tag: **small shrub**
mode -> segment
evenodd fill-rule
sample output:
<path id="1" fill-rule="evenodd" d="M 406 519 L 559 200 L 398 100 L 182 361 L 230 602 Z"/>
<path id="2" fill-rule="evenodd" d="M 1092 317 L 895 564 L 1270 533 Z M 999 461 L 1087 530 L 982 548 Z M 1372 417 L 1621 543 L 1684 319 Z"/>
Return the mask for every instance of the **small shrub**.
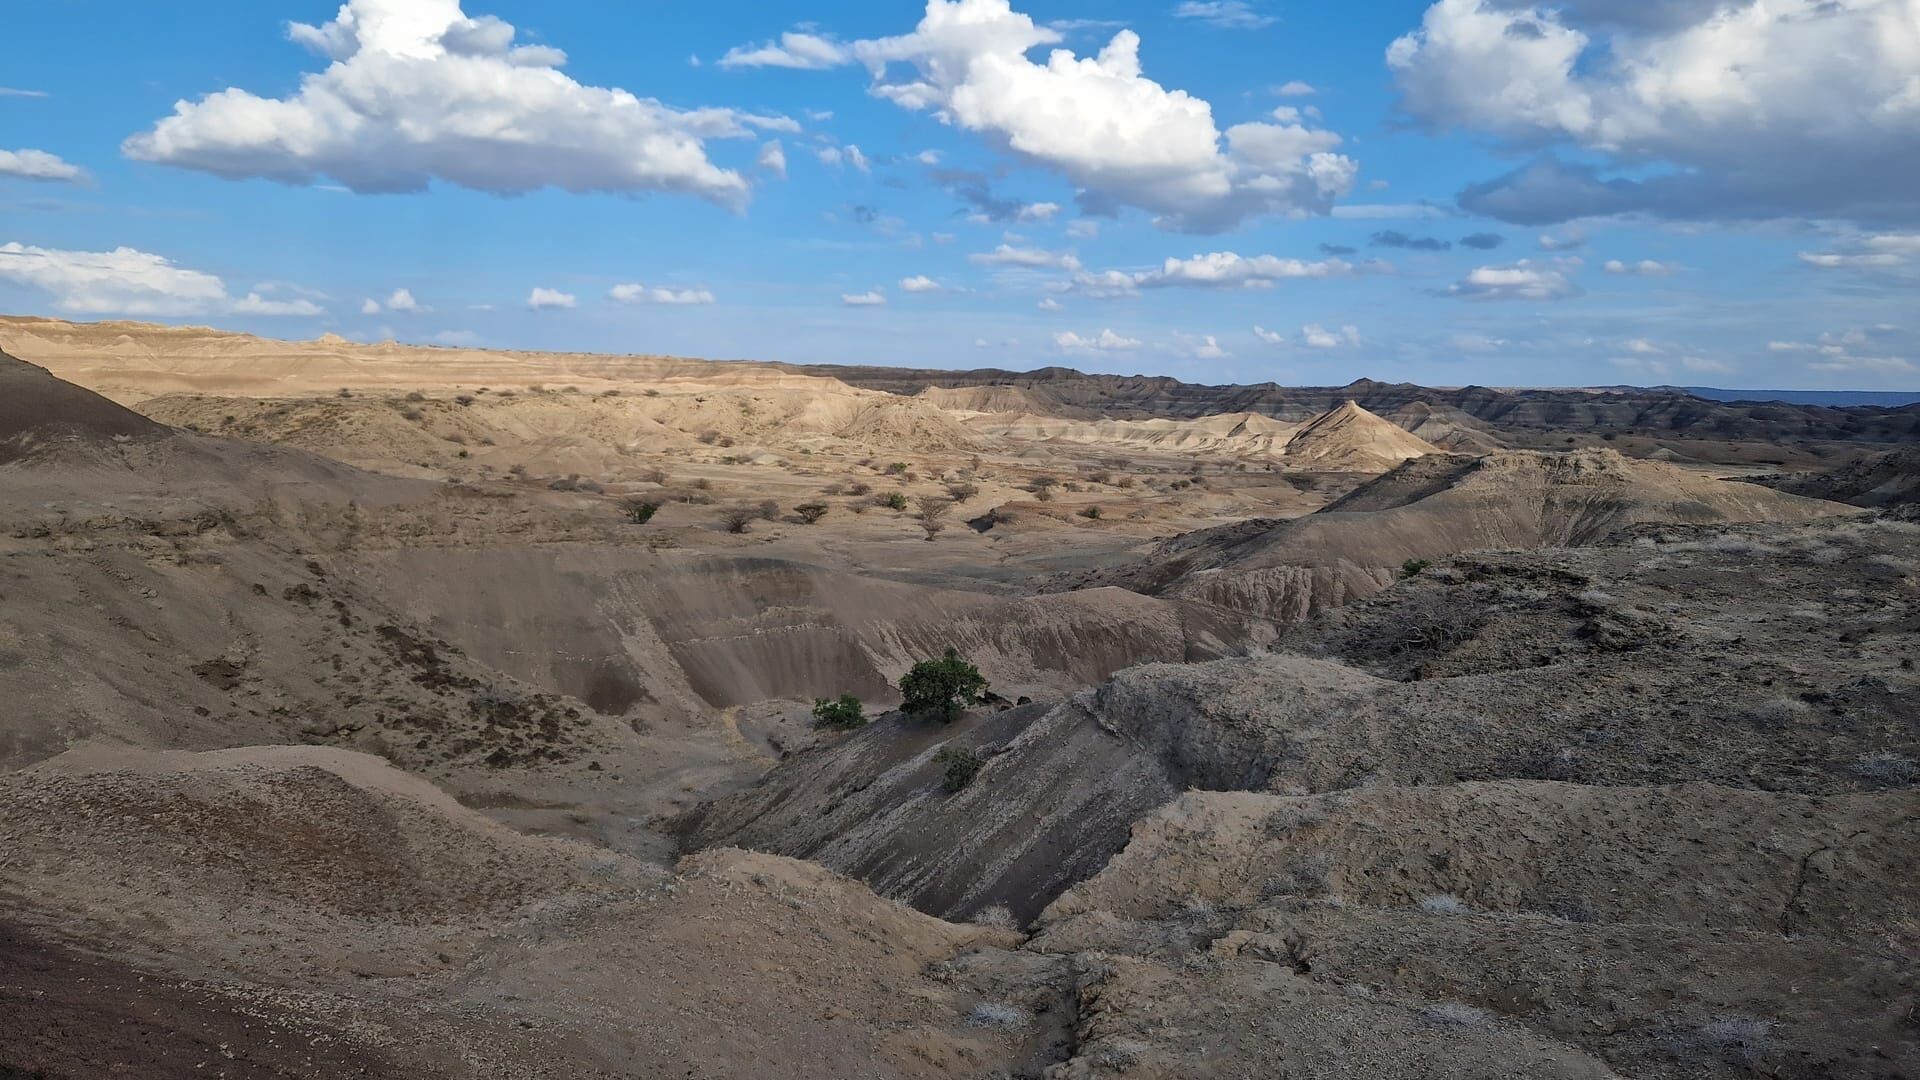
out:
<path id="1" fill-rule="evenodd" d="M 1431 567 L 1431 561 L 1423 559 L 1408 559 L 1401 566 L 1401 577 L 1410 579 L 1417 576 Z"/>
<path id="2" fill-rule="evenodd" d="M 950 498 L 956 503 L 965 503 L 978 495 L 979 489 L 975 484 L 960 482 L 948 484 L 946 489 Z"/>
<path id="3" fill-rule="evenodd" d="M 404 401 L 416 403 L 425 401 L 426 399 L 424 394 L 418 391 L 414 391 L 407 393 L 404 397 Z"/>
<path id="4" fill-rule="evenodd" d="M 872 492 L 872 485 L 862 482 L 854 482 L 846 488 L 848 494 L 857 497 L 862 497 L 868 495 Z"/>
<path id="5" fill-rule="evenodd" d="M 718 443 L 722 436 L 718 431 L 712 430 L 708 430 L 697 436 L 697 441 L 704 445 L 714 445 Z"/>
<path id="6" fill-rule="evenodd" d="M 656 388 L 650 387 L 643 392 L 643 396 L 650 398 L 656 398 L 661 396 L 661 391 Z"/>
<path id="7" fill-rule="evenodd" d="M 625 500 L 622 504 L 623 511 L 629 523 L 644 525 L 651 521 L 662 504 L 659 500 L 646 498 L 633 498 Z"/>
<path id="8" fill-rule="evenodd" d="M 750 532 L 751 523 L 759 517 L 757 508 L 749 507 L 734 507 L 723 510 L 721 520 L 726 533 L 743 534 Z"/>
<path id="9" fill-rule="evenodd" d="M 1001 1031 L 1014 1031 L 1026 1026 L 1030 1016 L 1025 1010 L 1010 1004 L 998 1002 L 983 1002 L 976 1005 L 968 1014 L 964 1022 L 967 1027 Z"/>
<path id="10" fill-rule="evenodd" d="M 988 690 L 989 684 L 976 667 L 959 656 L 956 650 L 949 648 L 942 659 L 919 662 L 900 679 L 899 686 L 904 698 L 902 708 L 908 714 L 923 715 L 934 714 L 947 721 L 957 718 L 967 706 Z"/>
<path id="11" fill-rule="evenodd" d="M 704 478 L 697 478 L 690 482 L 690 486 L 696 490 L 707 491 L 712 489 L 713 485 L 712 480 Z"/>
<path id="12" fill-rule="evenodd" d="M 771 522 L 777 520 L 780 510 L 779 504 L 775 500 L 767 499 L 758 504 L 756 509 L 760 519 Z"/>
<path id="13" fill-rule="evenodd" d="M 943 789 L 950 794 L 958 793 L 969 785 L 984 765 L 986 761 L 970 750 L 952 747 L 943 747 L 934 756 L 934 762 L 943 768 Z"/>
<path id="14" fill-rule="evenodd" d="M 854 694 L 843 694 L 837 699 L 816 699 L 812 711 L 814 727 L 836 730 L 852 730 L 863 726 L 868 722 L 864 713 L 862 701 Z"/>
<path id="15" fill-rule="evenodd" d="M 655 467 L 642 473 L 641 478 L 644 482 L 648 482 L 661 486 L 669 485 L 671 479 L 669 473 L 663 468 Z"/>
<path id="16" fill-rule="evenodd" d="M 875 505 L 898 511 L 904 511 L 908 507 L 907 499 L 904 493 L 896 491 L 878 497 Z"/>
<path id="17" fill-rule="evenodd" d="M 885 475 L 902 475 L 906 473 L 910 467 L 909 463 L 903 462 L 894 462 L 887 465 L 884 470 Z"/>
<path id="18" fill-rule="evenodd" d="M 1096 505 L 1086 507 L 1078 511 L 1079 516 L 1091 520 L 1100 520 L 1102 516 L 1102 508 Z"/>
<path id="19" fill-rule="evenodd" d="M 931 542 L 938 533 L 946 528 L 946 518 L 956 504 L 950 499 L 937 496 L 922 496 L 917 501 L 918 508 L 917 517 L 920 525 L 926 533 L 926 539 Z"/>
<path id="20" fill-rule="evenodd" d="M 1423 913 L 1431 915 L 1463 915 L 1472 913 L 1472 909 L 1465 903 L 1456 897 L 1449 894 L 1439 894 L 1423 898 L 1418 905 L 1418 909 Z"/>
<path id="21" fill-rule="evenodd" d="M 351 390 L 348 388 L 343 387 L 337 391 L 337 395 L 339 398 L 346 399 L 351 398 L 354 396 Z"/>
<path id="22" fill-rule="evenodd" d="M 830 507 L 825 503 L 807 503 L 798 505 L 794 508 L 795 512 L 805 524 L 814 525 L 829 513 Z"/>
<path id="23" fill-rule="evenodd" d="M 997 904 L 982 910 L 967 920 L 975 925 L 1016 932 L 1021 930 L 1020 924 L 1005 904 Z"/>
<path id="24" fill-rule="evenodd" d="M 1911 787 L 1920 777 L 1920 766 L 1914 759 L 1885 751 L 1864 754 L 1855 761 L 1852 771 L 1863 781 L 1880 787 Z"/>
<path id="25" fill-rule="evenodd" d="M 457 405 L 463 407 L 470 407 L 474 402 L 474 397 L 469 395 L 458 395 L 453 399 Z"/>

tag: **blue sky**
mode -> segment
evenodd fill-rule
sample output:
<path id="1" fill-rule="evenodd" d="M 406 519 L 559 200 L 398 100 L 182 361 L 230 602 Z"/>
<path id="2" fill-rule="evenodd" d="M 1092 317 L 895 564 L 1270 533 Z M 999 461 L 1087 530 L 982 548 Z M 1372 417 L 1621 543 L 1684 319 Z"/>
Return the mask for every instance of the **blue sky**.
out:
<path id="1" fill-rule="evenodd" d="M 1920 185 L 1920 0 L 1572 0 L 1551 11 L 1508 0 L 1338 5 L 1275 2 L 821 3 L 788 13 L 749 3 L 358 0 L 351 4 L 61 0 L 7 11 L 8 39 L 61 45 L 12 51 L 0 87 L 0 311 L 209 324 L 267 334 L 825 362 L 1168 373 L 1188 380 L 1342 383 L 1361 376 L 1451 385 L 1697 384 L 1754 387 L 1906 389 L 1920 386 Z"/>

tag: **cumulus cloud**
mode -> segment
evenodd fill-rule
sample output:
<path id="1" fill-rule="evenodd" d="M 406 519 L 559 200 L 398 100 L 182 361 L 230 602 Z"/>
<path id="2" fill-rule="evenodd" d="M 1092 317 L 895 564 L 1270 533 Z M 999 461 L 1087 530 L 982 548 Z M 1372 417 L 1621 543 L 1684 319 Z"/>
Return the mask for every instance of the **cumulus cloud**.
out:
<path id="1" fill-rule="evenodd" d="M 536 286 L 530 293 L 527 303 L 528 308 L 535 311 L 550 310 L 571 310 L 577 308 L 577 299 L 574 295 L 552 289 Z"/>
<path id="2" fill-rule="evenodd" d="M 1302 328 L 1301 336 L 1303 344 L 1310 348 L 1321 349 L 1333 349 L 1345 346 L 1356 346 L 1361 343 L 1358 328 L 1350 324 L 1331 330 L 1319 324 L 1308 324 Z"/>
<path id="3" fill-rule="evenodd" d="M 873 74 L 872 92 L 905 108 L 930 111 L 943 122 L 979 134 L 1027 161 L 1059 171 L 1079 188 L 1082 208 L 1101 214 L 1132 206 L 1155 214 L 1164 227 L 1212 233 L 1267 214 L 1324 213 L 1350 189 L 1358 167 L 1336 151 L 1340 136 L 1293 121 L 1251 122 L 1218 129 L 1209 103 L 1180 90 L 1170 90 L 1143 75 L 1138 34 L 1121 29 L 1096 56 L 1079 57 L 1066 49 L 1053 49 L 1043 64 L 1028 58 L 1029 51 L 1061 43 L 1061 33 L 1011 9 L 1009 0 L 928 0 L 924 18 L 911 34 L 853 43 L 853 54 Z"/>
<path id="4" fill-rule="evenodd" d="M 1354 266 L 1339 259 L 1310 261 L 1266 255 L 1242 256 L 1232 251 L 1196 255 L 1185 259 L 1167 258 L 1158 269 L 1121 275 L 1132 288 L 1267 288 L 1282 280 L 1343 276 L 1353 272 Z"/>
<path id="5" fill-rule="evenodd" d="M 1399 88 L 1402 113 L 1432 129 L 1467 129 L 1543 155 L 1509 174 L 1466 189 L 1460 201 L 1468 209 L 1513 222 L 1543 224 L 1587 216 L 1635 213 L 1677 219 L 1805 218 L 1920 221 L 1920 190 L 1910 179 L 1920 168 L 1920 0 L 1783 0 L 1628 4 L 1603 0 L 1548 6 L 1508 0 L 1441 0 L 1428 9 L 1419 28 L 1392 43 L 1386 57 Z M 1564 147 L 1600 156 L 1610 167 L 1563 162 L 1552 151 Z"/>
<path id="6" fill-rule="evenodd" d="M 899 284 L 903 292 L 912 293 L 931 293 L 943 291 L 944 287 L 938 282 L 931 278 L 924 275 L 915 275 L 903 279 Z"/>
<path id="7" fill-rule="evenodd" d="M 1085 337 L 1069 330 L 1054 335 L 1054 344 L 1061 352 L 1082 353 L 1093 353 L 1129 350 L 1139 348 L 1143 343 L 1139 340 L 1123 336 L 1108 328 L 1091 337 Z"/>
<path id="8" fill-rule="evenodd" d="M 87 179 L 85 171 L 51 153 L 35 149 L 22 149 L 17 151 L 0 150 L 0 175 L 33 181 L 78 183 Z"/>
<path id="9" fill-rule="evenodd" d="M 1287 82 L 1276 88 L 1275 92 L 1280 96 L 1288 97 L 1313 96 L 1318 92 L 1316 88 L 1310 84 L 1303 81 L 1296 80 Z"/>
<path id="10" fill-rule="evenodd" d="M 737 209 L 750 193 L 741 175 L 708 159 L 706 139 L 750 137 L 756 128 L 793 129 L 793 121 L 715 108 L 682 110 L 621 90 L 583 85 L 560 72 L 565 54 L 546 45 L 514 45 L 515 28 L 493 16 L 467 17 L 457 0 L 349 0 L 328 24 L 292 24 L 289 37 L 333 61 L 323 71 L 306 74 L 292 96 L 273 100 L 234 87 L 176 106 L 172 115 L 125 141 L 122 151 L 137 160 L 199 170 L 231 179 L 260 178 L 309 185 L 322 175 L 360 193 L 417 192 L 435 179 L 504 196 L 552 186 L 575 192 L 682 192 Z"/>
<path id="11" fill-rule="evenodd" d="M 0 246 L 0 279 L 50 294 L 59 310 L 70 313 L 166 316 L 221 314 L 268 316 L 314 316 L 324 311 L 308 299 L 273 300 L 257 290 L 235 300 L 218 276 L 177 266 L 167 258 L 128 247 L 102 252 L 50 249 L 9 242 Z"/>
<path id="12" fill-rule="evenodd" d="M 409 289 L 397 287 L 389 296 L 385 303 L 386 310 L 405 313 L 420 313 L 428 310 L 417 301 Z M 363 307 L 363 312 L 368 314 L 379 311 L 379 304 L 368 300 L 368 304 L 373 305 L 372 312 Z"/>
<path id="13" fill-rule="evenodd" d="M 1825 374 L 1884 376 L 1899 376 L 1920 373 L 1920 365 L 1896 351 L 1903 337 L 1907 346 L 1920 345 L 1911 335 L 1889 325 L 1820 335 L 1814 342 L 1773 341 L 1768 345 L 1769 350 L 1776 353 L 1806 354 L 1808 370 Z"/>
<path id="14" fill-rule="evenodd" d="M 784 179 L 787 175 L 787 159 L 783 145 L 777 139 L 766 143 L 762 146 L 756 160 L 757 165 L 764 170 Z"/>
<path id="15" fill-rule="evenodd" d="M 843 305 L 851 307 L 860 307 L 883 306 L 888 302 L 885 296 L 880 290 L 876 289 L 857 294 L 843 294 L 841 298 Z"/>
<path id="16" fill-rule="evenodd" d="M 1253 328 L 1253 332 L 1258 339 L 1267 344 L 1275 346 L 1283 346 L 1289 343 L 1287 335 L 1281 332 L 1268 329 L 1256 324 Z"/>
<path id="17" fill-rule="evenodd" d="M 1212 335 L 1207 335 L 1194 344 L 1191 350 L 1193 358 L 1203 360 L 1214 360 L 1231 358 L 1231 353 L 1219 344 L 1216 337 Z"/>
<path id="18" fill-rule="evenodd" d="M 1055 252 L 1037 248 L 1016 246 L 1004 243 L 991 252 L 971 254 L 968 259 L 976 265 L 1036 269 L 1058 269 L 1078 272 L 1082 264 L 1072 252 Z"/>
<path id="19" fill-rule="evenodd" d="M 729 50 L 717 63 L 723 68 L 772 67 L 805 70 L 822 70 L 845 64 L 851 57 L 847 46 L 829 37 L 807 32 L 796 31 L 784 33 L 778 40 L 754 46 L 740 46 Z"/>
<path id="20" fill-rule="evenodd" d="M 1609 260 L 1603 264 L 1602 268 L 1606 273 L 1623 276 L 1656 277 L 1670 276 L 1681 269 L 1679 264 L 1648 259 L 1629 262 L 1618 260 Z"/>
<path id="21" fill-rule="evenodd" d="M 1051 297 L 1047 297 L 1040 300 L 1036 306 L 1039 310 L 1050 313 L 1058 313 L 1065 310 L 1065 305 L 1061 304 L 1057 299 Z"/>
<path id="22" fill-rule="evenodd" d="M 1174 8 L 1173 14 L 1178 18 L 1193 19 L 1221 29 L 1249 30 L 1266 28 L 1278 22 L 1274 17 L 1260 13 L 1248 0 L 1184 0 Z"/>
<path id="23" fill-rule="evenodd" d="M 1488 300 L 1524 300 L 1539 301 L 1560 299 L 1575 295 L 1578 290 L 1561 270 L 1540 265 L 1530 260 L 1522 260 L 1509 266 L 1483 266 L 1470 271 L 1466 278 L 1448 287 L 1444 295 L 1469 299 Z"/>
<path id="24" fill-rule="evenodd" d="M 871 161 L 857 145 L 849 145 L 845 147 L 825 147 L 816 151 L 816 157 L 823 164 L 835 167 L 849 165 L 863 173 L 871 173 Z"/>
<path id="25" fill-rule="evenodd" d="M 677 306 L 709 305 L 716 302 L 716 297 L 711 291 L 701 288 L 676 289 L 659 287 L 648 287 L 638 283 L 617 284 L 609 291 L 608 298 L 614 302 L 626 304 L 653 304 Z"/>

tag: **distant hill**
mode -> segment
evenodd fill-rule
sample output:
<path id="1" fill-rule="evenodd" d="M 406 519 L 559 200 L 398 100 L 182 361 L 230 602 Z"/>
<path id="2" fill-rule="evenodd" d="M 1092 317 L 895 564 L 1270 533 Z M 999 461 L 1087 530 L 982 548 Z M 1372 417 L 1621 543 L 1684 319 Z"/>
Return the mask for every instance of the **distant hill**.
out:
<path id="1" fill-rule="evenodd" d="M 1672 387 L 1693 396 L 1721 402 L 1776 402 L 1834 407 L 1874 406 L 1896 408 L 1920 403 L 1920 391 L 1880 391 L 1764 390 L 1756 389 L 1740 390 L 1703 387 Z"/>

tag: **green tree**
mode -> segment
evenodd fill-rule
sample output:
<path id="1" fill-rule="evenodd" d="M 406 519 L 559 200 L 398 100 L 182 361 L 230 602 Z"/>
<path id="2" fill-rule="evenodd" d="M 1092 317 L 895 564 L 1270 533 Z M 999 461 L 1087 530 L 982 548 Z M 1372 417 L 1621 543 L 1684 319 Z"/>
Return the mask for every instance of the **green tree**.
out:
<path id="1" fill-rule="evenodd" d="M 959 656 L 955 649 L 949 648 L 942 659 L 923 661 L 914 665 L 900 680 L 899 687 L 903 695 L 902 711 L 916 715 L 937 714 L 942 720 L 951 721 L 959 716 L 967 706 L 987 691 L 989 684 L 976 667 Z"/>
<path id="2" fill-rule="evenodd" d="M 864 726 L 867 722 L 861 700 L 853 694 L 843 694 L 836 700 L 816 699 L 813 709 L 814 727 L 840 730 L 850 730 Z"/>

